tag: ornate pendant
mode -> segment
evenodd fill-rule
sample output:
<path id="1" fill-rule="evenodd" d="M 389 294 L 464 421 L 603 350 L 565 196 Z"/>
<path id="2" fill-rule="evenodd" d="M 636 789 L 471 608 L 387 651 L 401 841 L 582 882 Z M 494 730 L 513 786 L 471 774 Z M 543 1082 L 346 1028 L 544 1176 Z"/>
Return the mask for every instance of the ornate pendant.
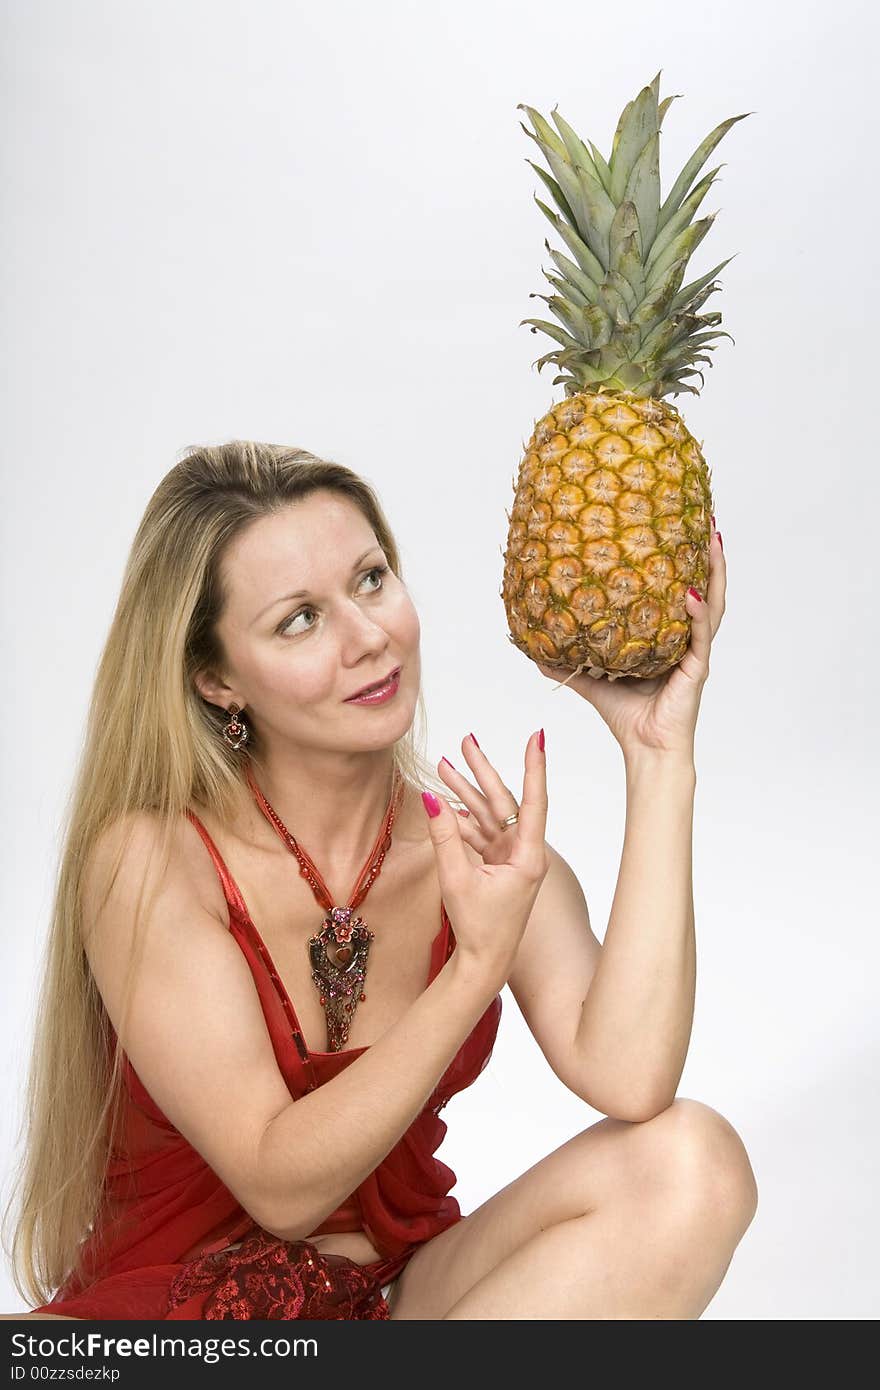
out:
<path id="1" fill-rule="evenodd" d="M 341 1051 L 346 1044 L 350 1026 L 358 1003 L 367 997 L 362 989 L 365 979 L 369 950 L 374 934 L 359 916 L 352 917 L 353 909 L 349 907 L 333 907 L 324 919 L 320 932 L 309 940 L 309 953 L 312 966 L 312 979 L 320 993 L 320 1003 L 324 1008 L 327 1021 L 329 1051 Z"/>

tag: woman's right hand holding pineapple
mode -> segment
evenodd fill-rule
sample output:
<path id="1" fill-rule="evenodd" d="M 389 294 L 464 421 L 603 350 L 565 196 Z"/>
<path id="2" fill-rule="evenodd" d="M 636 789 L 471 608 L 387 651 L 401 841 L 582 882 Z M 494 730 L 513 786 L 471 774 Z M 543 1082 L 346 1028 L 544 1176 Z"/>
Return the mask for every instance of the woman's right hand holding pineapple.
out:
<path id="1" fill-rule="evenodd" d="M 647 751 L 693 761 L 696 724 L 704 685 L 708 677 L 711 645 L 720 625 L 726 607 L 727 569 L 720 536 L 713 519 L 709 550 L 709 574 L 705 594 L 690 589 L 685 602 L 691 625 L 688 648 L 680 661 L 662 676 L 647 679 L 630 677 L 612 680 L 584 673 L 565 678 L 562 671 L 536 661 L 536 665 L 545 676 L 569 686 L 595 707 L 620 745 L 626 760 Z"/>

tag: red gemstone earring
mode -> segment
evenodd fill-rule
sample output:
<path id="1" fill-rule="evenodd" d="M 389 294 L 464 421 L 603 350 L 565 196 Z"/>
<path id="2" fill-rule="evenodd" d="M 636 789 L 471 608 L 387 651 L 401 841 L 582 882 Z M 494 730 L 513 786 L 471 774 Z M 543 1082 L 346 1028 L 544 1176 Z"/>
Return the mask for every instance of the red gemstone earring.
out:
<path id="1" fill-rule="evenodd" d="M 249 732 L 243 720 L 238 717 L 241 712 L 240 707 L 233 703 L 229 708 L 227 712 L 230 716 L 223 728 L 223 736 L 228 745 L 236 750 L 247 741 Z"/>

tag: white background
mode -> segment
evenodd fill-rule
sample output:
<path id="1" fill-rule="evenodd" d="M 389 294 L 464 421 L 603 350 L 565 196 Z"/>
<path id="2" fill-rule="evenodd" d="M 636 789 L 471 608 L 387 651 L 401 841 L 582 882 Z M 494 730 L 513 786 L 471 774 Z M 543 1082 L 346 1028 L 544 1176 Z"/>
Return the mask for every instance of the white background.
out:
<path id="1" fill-rule="evenodd" d="M 530 365 L 550 346 L 518 321 L 546 314 L 545 237 L 562 250 L 532 196 L 546 197 L 516 103 L 560 112 L 607 157 L 620 110 L 662 68 L 660 99 L 676 92 L 660 137 L 663 197 L 695 147 L 722 120 L 745 111 L 701 171 L 726 163 L 698 215 L 722 211 L 688 267 L 690 280 L 735 253 L 705 311 L 723 310 L 723 329 L 701 395 L 673 398 L 708 457 L 729 572 L 728 610 L 716 640 L 698 728 L 694 861 L 699 983 L 692 1043 L 679 1092 L 719 1108 L 743 1135 L 759 1182 L 760 1206 L 706 1319 L 863 1319 L 877 1317 L 877 1027 L 876 844 L 877 539 L 875 22 L 866 3 L 655 5 L 492 3 L 114 3 L 3 4 L 3 529 L 3 851 L 2 1176 L 8 1185 L 59 845 L 58 832 L 97 665 L 133 533 L 151 492 L 187 445 L 243 437 L 298 445 L 356 468 L 376 486 L 402 547 L 404 575 L 419 611 L 431 758 L 455 758 L 469 729 L 517 793 L 526 738 L 546 727 L 550 797 L 549 839 L 579 873 L 597 935 L 604 936 L 619 866 L 625 793 L 621 753 L 594 709 L 570 689 L 557 690 L 510 645 L 499 589 L 513 478 L 532 426 L 562 390 Z M 557 1082 L 505 990 L 501 1031 L 489 1069 L 443 1113 L 450 1127 L 440 1156 L 455 1169 L 464 1214 L 598 1116 Z M 4 1269 L 0 1307 L 22 1308 Z"/>

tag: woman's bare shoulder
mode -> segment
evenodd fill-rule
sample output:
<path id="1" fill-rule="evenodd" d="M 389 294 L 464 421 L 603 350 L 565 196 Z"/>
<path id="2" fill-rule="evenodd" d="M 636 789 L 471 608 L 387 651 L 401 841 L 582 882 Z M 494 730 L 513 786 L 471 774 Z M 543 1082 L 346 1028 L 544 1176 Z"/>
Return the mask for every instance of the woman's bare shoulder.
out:
<path id="1" fill-rule="evenodd" d="M 228 909 L 219 876 L 202 837 L 187 816 L 182 815 L 171 824 L 166 863 L 161 853 L 164 824 L 158 815 L 146 809 L 129 812 L 110 823 L 98 836 L 87 859 L 83 884 L 84 925 L 97 914 L 104 896 L 109 892 L 119 871 L 132 879 L 142 879 L 148 888 L 160 876 L 163 890 L 172 892 L 182 908 L 196 906 L 207 911 L 224 925 L 228 925 Z"/>

